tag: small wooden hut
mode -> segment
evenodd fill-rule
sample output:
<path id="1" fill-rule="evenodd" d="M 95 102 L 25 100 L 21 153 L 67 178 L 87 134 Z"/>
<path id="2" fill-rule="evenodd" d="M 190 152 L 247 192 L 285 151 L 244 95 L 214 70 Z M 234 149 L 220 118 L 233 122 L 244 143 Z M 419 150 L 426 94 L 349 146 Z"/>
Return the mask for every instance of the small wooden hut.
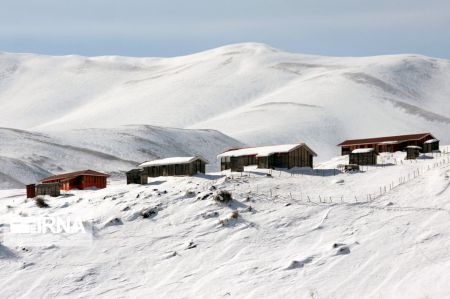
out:
<path id="1" fill-rule="evenodd" d="M 295 167 L 313 167 L 313 157 L 318 155 L 304 143 L 299 144 L 290 144 L 269 146 L 255 147 L 251 148 L 235 149 L 227 151 L 218 155 L 217 158 L 221 160 L 221 170 L 231 169 L 231 171 L 243 172 L 244 166 L 255 165 L 259 168 L 273 169 L 276 168 L 285 168 L 289 169 Z"/>
<path id="2" fill-rule="evenodd" d="M 52 197 L 56 197 L 60 196 L 60 184 L 58 183 L 45 183 L 41 184 L 37 184 L 36 187 L 36 195 L 48 195 Z"/>
<path id="3" fill-rule="evenodd" d="M 349 156 L 349 164 L 364 165 L 376 165 L 377 163 L 377 157 L 378 153 L 372 148 L 362 148 L 360 149 L 356 149 L 351 152 Z"/>
<path id="4" fill-rule="evenodd" d="M 27 198 L 32 198 L 36 197 L 36 185 L 34 184 L 30 184 L 26 185 L 26 194 Z"/>
<path id="5" fill-rule="evenodd" d="M 27 196 L 27 198 L 34 198 L 38 195 L 48 195 L 52 197 L 56 197 L 60 196 L 60 184 L 58 183 L 44 183 L 42 184 L 30 184 L 26 186 Z"/>
<path id="6" fill-rule="evenodd" d="M 144 169 L 132 169 L 126 173 L 127 180 L 127 184 L 139 184 L 143 185 L 148 183 L 148 176 L 145 172 L 144 174 Z"/>
<path id="7" fill-rule="evenodd" d="M 431 139 L 426 141 L 425 141 L 423 145 L 423 153 L 430 153 L 434 151 L 439 151 L 439 140 L 437 139 Z"/>
<path id="8" fill-rule="evenodd" d="M 420 156 L 420 151 L 423 149 L 419 146 L 407 146 L 406 149 L 406 154 L 407 152 L 406 159 L 415 159 Z"/>
<path id="9" fill-rule="evenodd" d="M 149 177 L 168 176 L 191 176 L 195 175 L 199 173 L 205 173 L 206 164 L 208 164 L 207 160 L 201 157 L 197 156 L 191 157 L 173 157 L 145 162 L 138 166 L 143 169 L 143 173 Z"/>

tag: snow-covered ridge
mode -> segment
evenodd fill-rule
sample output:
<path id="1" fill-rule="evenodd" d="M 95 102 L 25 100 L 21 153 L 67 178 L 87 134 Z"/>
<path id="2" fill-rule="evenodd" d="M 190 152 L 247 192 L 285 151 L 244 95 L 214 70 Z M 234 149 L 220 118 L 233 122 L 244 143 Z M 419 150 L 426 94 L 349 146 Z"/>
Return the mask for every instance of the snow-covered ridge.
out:
<path id="1" fill-rule="evenodd" d="M 109 56 L 98 57 L 64 56 L 57 57 L 40 55 L 3 53 L 0 58 L 0 126 L 43 131 L 95 127 L 114 127 L 127 124 L 147 124 L 170 127 L 215 129 L 252 146 L 304 142 L 317 151 L 319 160 L 323 161 L 338 154 L 336 144 L 346 139 L 425 132 L 431 132 L 444 143 L 449 143 L 450 119 L 450 61 L 411 54 L 364 57 L 325 57 L 284 52 L 263 44 L 245 43 L 226 46 L 186 56 L 170 58 L 140 58 Z"/>
<path id="2" fill-rule="evenodd" d="M 68 171 L 74 171 L 84 169 L 94 169 L 110 173 L 117 173 L 127 171 L 145 161 L 174 156 L 200 155 L 212 160 L 207 169 L 214 170 L 218 167 L 215 155 L 220 152 L 232 147 L 242 146 L 243 144 L 219 132 L 212 130 L 188 130 L 147 126 L 133 126 L 129 125 L 116 128 L 67 130 L 46 134 L 14 129 L 0 128 L 0 189 L 21 187 L 25 184 L 34 182 L 50 175 Z"/>

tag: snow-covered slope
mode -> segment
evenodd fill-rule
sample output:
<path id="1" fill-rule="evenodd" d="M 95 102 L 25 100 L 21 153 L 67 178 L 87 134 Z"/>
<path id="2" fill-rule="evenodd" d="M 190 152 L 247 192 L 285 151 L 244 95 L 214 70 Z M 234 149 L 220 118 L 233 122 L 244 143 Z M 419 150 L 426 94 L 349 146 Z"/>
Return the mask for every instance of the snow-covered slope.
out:
<path id="1" fill-rule="evenodd" d="M 32 201 L 26 201 L 22 190 L 0 191 L 0 230 L 6 234 L 0 248 L 0 290 L 4 298 L 34 297 L 107 298 L 115 297 L 196 298 L 447 298 L 450 291 L 450 234 L 448 227 L 450 212 L 450 155 L 422 157 L 416 161 L 404 161 L 405 153 L 380 156 L 381 166 L 364 168 L 364 172 L 349 174 L 336 173 L 331 168 L 346 159 L 340 157 L 324 163 L 313 173 L 305 169 L 298 169 L 293 172 L 275 171 L 268 177 L 263 171 L 249 167 L 243 175 L 235 173 L 210 174 L 202 177 L 173 177 L 153 178 L 147 186 L 132 185 L 116 182 L 106 189 L 95 191 L 72 191 L 58 198 L 48 199 L 50 208 L 38 209 Z M 94 224 L 94 241 L 65 247 L 60 245 L 61 239 L 50 233 L 48 242 L 37 246 L 19 245 L 11 235 L 7 235 L 8 223 L 34 216 L 57 216 L 64 217 L 80 217 Z M 234 199 L 229 205 L 215 202 L 210 194 L 218 190 L 230 190 Z"/>
<path id="2" fill-rule="evenodd" d="M 94 169 L 111 173 L 117 173 L 129 170 L 144 161 L 173 156 L 199 155 L 203 156 L 211 162 L 207 169 L 217 169 L 217 163 L 216 154 L 229 148 L 242 145 L 241 143 L 214 130 L 188 130 L 156 127 L 150 126 L 124 126 L 114 129 L 88 129 L 68 130 L 45 134 L 14 129 L 0 128 L 0 189 L 19 187 L 55 173 L 85 169 Z"/>
<path id="3" fill-rule="evenodd" d="M 216 129 L 246 143 L 256 145 L 305 141 L 319 153 L 319 159 L 325 160 L 339 153 L 334 145 L 348 138 L 430 131 L 445 142 L 449 142 L 450 120 L 450 61 L 411 54 L 368 57 L 325 57 L 286 53 L 262 44 L 247 43 L 227 46 L 184 57 L 166 58 L 92 57 L 68 56 L 56 57 L 28 54 L 0 53 L 0 126 L 27 129 L 53 130 L 70 128 L 111 127 L 126 124 L 145 124 L 186 128 L 201 128 Z"/>

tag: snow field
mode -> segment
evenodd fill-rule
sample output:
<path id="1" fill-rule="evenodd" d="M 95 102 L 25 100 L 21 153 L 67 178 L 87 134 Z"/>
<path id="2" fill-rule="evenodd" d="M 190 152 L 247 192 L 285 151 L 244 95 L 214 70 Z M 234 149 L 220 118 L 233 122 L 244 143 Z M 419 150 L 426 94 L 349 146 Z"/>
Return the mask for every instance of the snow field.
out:
<path id="1" fill-rule="evenodd" d="M 162 177 L 151 179 L 148 185 L 124 185 L 123 181 L 115 181 L 106 189 L 91 191 L 72 191 L 56 199 L 47 199 L 50 209 L 38 209 L 31 200 L 26 201 L 22 190 L 0 190 L 0 223 L 6 224 L 12 217 L 40 215 L 77 215 L 91 221 L 96 229 L 95 239 L 91 246 L 58 247 L 57 243 L 39 247 L 22 248 L 3 244 L 0 253 L 1 274 L 0 287 L 4 297 L 39 296 L 98 297 L 146 295 L 159 298 L 220 298 L 225 296 L 251 298 L 271 297 L 326 298 L 445 298 L 449 292 L 450 240 L 448 221 L 450 214 L 450 165 L 447 154 L 428 159 L 423 158 L 411 163 L 403 160 L 403 152 L 383 157 L 387 164 L 395 160 L 404 162 L 382 167 L 370 167 L 362 173 L 327 175 L 292 175 L 286 172 L 272 171 L 272 176 L 267 176 L 265 171 L 249 168 L 243 173 L 215 173 L 194 177 Z M 420 169 L 419 175 L 406 180 L 369 201 L 319 201 L 312 194 L 326 196 L 330 194 L 361 195 L 377 191 L 379 186 L 406 176 Z M 216 202 L 213 195 L 220 190 L 229 190 L 234 198 L 228 205 Z M 326 170 L 342 162 L 344 158 L 340 157 L 322 164 L 319 169 Z M 299 200 L 302 194 L 310 194 L 313 201 Z"/>

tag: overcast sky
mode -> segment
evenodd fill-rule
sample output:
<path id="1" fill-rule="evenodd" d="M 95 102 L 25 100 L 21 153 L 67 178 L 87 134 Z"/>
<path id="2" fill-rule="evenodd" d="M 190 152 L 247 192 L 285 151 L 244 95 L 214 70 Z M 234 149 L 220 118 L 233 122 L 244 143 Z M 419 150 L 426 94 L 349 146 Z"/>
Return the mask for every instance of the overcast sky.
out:
<path id="1" fill-rule="evenodd" d="M 0 0 L 0 51 L 15 52 L 30 52 L 56 55 L 69 54 L 93 55 L 166 56 L 183 55 L 232 43 L 247 42 L 262 42 L 283 50 L 302 53 L 342 56 L 358 56 L 397 53 L 416 53 L 450 59 L 450 0 L 277 0 L 167 0 L 163 1 L 137 0 Z"/>

